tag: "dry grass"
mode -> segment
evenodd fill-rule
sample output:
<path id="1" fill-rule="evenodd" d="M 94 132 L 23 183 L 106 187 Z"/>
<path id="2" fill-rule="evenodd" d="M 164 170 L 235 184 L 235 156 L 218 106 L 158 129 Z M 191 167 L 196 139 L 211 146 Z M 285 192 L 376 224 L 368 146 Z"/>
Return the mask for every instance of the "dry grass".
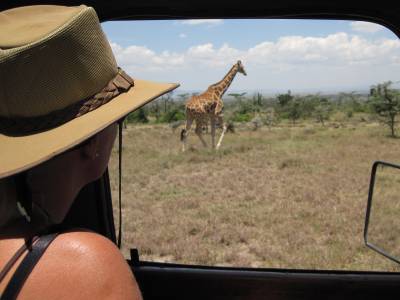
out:
<path id="1" fill-rule="evenodd" d="M 377 170 L 375 180 L 372 206 L 369 225 L 369 241 L 378 246 L 388 253 L 400 259 L 400 238 L 399 234 L 400 230 L 400 203 L 398 193 L 400 178 L 400 169 L 380 165 Z"/>
<path id="2" fill-rule="evenodd" d="M 269 130 L 265 127 L 255 132 L 244 127 L 233 134 L 227 134 L 220 151 L 216 153 L 202 148 L 194 133 L 188 138 L 192 148 L 185 153 L 180 153 L 179 131 L 173 134 L 169 126 L 159 125 L 130 126 L 124 133 L 123 176 L 123 241 L 125 254 L 128 248 L 138 247 L 142 259 L 147 260 L 213 265 L 323 269 L 378 270 L 400 270 L 395 264 L 368 249 L 364 246 L 362 238 L 371 164 L 377 159 L 400 163 L 398 148 L 400 140 L 387 138 L 383 129 L 373 123 L 347 124 L 323 127 L 308 122 L 294 127 L 286 125 Z M 117 153 L 115 149 L 110 164 L 114 200 L 117 200 Z"/>

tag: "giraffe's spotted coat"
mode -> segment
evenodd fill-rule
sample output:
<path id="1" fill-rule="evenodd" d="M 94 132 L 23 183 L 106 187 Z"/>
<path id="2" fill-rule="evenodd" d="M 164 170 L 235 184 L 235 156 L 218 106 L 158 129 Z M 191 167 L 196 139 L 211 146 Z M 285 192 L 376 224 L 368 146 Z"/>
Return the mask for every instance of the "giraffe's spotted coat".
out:
<path id="1" fill-rule="evenodd" d="M 215 127 L 217 122 L 224 128 L 216 148 L 218 149 L 222 141 L 226 128 L 223 122 L 223 106 L 222 97 L 232 82 L 238 72 L 247 75 L 240 60 L 229 70 L 229 71 L 222 80 L 209 86 L 207 90 L 201 94 L 192 96 L 186 103 L 186 129 L 183 129 L 181 135 L 181 139 L 183 143 L 183 151 L 185 151 L 186 142 L 188 133 L 194 120 L 196 123 L 196 127 L 195 131 L 204 146 L 207 146 L 202 136 L 202 127 L 208 125 L 209 120 L 211 124 L 212 147 L 215 148 Z"/>

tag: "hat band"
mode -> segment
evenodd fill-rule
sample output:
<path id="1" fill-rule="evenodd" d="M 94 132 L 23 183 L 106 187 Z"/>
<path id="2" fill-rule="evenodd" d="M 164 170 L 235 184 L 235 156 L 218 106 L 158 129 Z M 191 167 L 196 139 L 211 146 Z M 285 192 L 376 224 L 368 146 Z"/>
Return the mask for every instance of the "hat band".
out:
<path id="1" fill-rule="evenodd" d="M 129 90 L 134 84 L 134 80 L 121 69 L 118 67 L 118 72 L 114 78 L 98 93 L 90 97 L 59 110 L 54 111 L 48 114 L 42 116 L 9 118 L 0 116 L 0 133 L 12 136 L 19 136 L 31 134 L 51 129 L 61 125 L 73 119 L 81 116 L 89 112 L 94 110 L 110 101 L 120 94 Z"/>

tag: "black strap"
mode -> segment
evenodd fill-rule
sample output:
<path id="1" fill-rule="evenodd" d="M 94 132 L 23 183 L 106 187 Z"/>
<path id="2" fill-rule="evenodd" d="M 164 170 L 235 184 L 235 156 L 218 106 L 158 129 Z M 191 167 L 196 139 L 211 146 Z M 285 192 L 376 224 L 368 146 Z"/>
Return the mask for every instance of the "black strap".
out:
<path id="1" fill-rule="evenodd" d="M 119 128 L 118 132 L 119 138 L 118 136 L 119 142 L 119 192 L 119 228 L 118 239 L 117 244 L 119 248 L 121 248 L 122 232 L 122 202 L 121 198 L 122 198 L 121 192 L 122 172 L 122 128 L 124 120 L 124 118 L 118 121 Z"/>
<path id="2" fill-rule="evenodd" d="M 3 294 L 0 299 L 3 300 L 12 300 L 16 299 L 21 289 L 29 275 L 47 248 L 50 244 L 56 237 L 58 233 L 46 235 L 40 237 L 36 243 L 32 246 L 32 250 L 27 254 L 19 266 L 9 282 Z"/>
<path id="3" fill-rule="evenodd" d="M 19 248 L 13 256 L 7 263 L 4 267 L 0 272 L 0 282 L 2 281 L 11 269 L 13 266 L 26 250 L 32 251 L 32 246 L 36 241 L 38 238 L 39 237 L 34 237 L 33 239 L 32 237 L 31 244 L 29 245 L 27 245 L 27 241 Z"/>

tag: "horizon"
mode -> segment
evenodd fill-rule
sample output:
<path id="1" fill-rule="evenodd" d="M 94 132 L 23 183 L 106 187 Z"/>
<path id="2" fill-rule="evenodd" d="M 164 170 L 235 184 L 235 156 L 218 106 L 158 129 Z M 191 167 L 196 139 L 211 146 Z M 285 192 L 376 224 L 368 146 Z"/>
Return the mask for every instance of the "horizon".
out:
<path id="1" fill-rule="evenodd" d="M 370 87 L 359 87 L 361 88 L 347 89 L 339 89 L 341 88 L 333 89 L 335 88 L 325 90 L 319 89 L 300 89 L 294 90 L 290 88 L 284 89 L 275 90 L 269 89 L 244 89 L 240 90 L 236 89 L 229 89 L 222 97 L 230 97 L 229 94 L 240 93 L 246 93 L 246 96 L 252 95 L 256 93 L 259 93 L 265 96 L 275 96 L 279 94 L 285 94 L 290 90 L 291 94 L 294 95 L 320 94 L 323 95 L 336 95 L 342 93 L 351 93 L 365 95 L 369 93 Z M 179 88 L 175 89 L 173 94 L 176 95 L 188 93 L 188 94 L 205 92 L 203 89 L 191 90 L 186 90 Z"/>

